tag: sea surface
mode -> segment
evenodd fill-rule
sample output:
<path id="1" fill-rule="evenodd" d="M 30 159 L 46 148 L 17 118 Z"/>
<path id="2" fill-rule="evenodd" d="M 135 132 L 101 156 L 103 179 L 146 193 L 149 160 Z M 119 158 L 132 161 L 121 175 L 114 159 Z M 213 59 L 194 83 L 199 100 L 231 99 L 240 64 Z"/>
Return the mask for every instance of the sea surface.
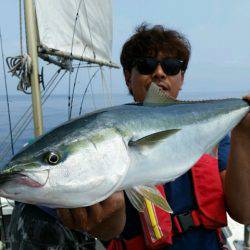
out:
<path id="1" fill-rule="evenodd" d="M 31 95 L 20 94 L 18 95 L 13 95 L 9 96 L 9 102 L 12 133 L 12 137 L 14 141 L 14 153 L 18 152 L 25 144 L 34 138 L 31 103 Z M 82 108 L 82 115 L 89 112 L 106 107 L 132 102 L 133 100 L 129 94 L 125 93 L 126 94 L 112 94 L 112 98 L 110 95 L 99 94 L 91 95 L 86 95 L 83 101 L 81 96 L 76 95 L 73 101 L 72 118 L 77 117 L 79 114 L 81 103 L 83 103 Z M 45 132 L 62 123 L 68 120 L 68 97 L 64 95 L 55 95 L 49 97 L 43 105 L 43 123 Z M 6 96 L 0 94 L 0 166 L 4 164 L 12 155 L 9 118 L 7 108 Z M 231 97 L 240 97 L 247 93 L 243 91 L 241 92 L 182 92 L 179 99 L 195 100 L 206 99 L 217 99 Z"/>

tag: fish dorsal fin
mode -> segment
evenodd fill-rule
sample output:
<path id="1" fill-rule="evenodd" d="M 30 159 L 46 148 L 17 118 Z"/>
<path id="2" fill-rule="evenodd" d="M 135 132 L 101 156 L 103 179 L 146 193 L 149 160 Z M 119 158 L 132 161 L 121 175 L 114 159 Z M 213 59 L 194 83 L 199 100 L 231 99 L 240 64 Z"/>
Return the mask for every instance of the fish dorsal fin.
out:
<path id="1" fill-rule="evenodd" d="M 151 146 L 173 135 L 179 131 L 181 130 L 179 129 L 169 129 L 171 130 L 166 130 L 154 133 L 141 138 L 136 140 L 130 140 L 128 144 L 130 146 Z"/>
<path id="2" fill-rule="evenodd" d="M 167 201 L 162 195 L 156 187 L 147 185 L 143 186 L 140 185 L 127 190 L 125 190 L 127 196 L 132 204 L 138 211 L 143 212 L 145 208 L 145 203 L 146 199 L 148 200 L 165 211 L 169 213 L 173 213 L 173 212 Z"/>
<path id="3" fill-rule="evenodd" d="M 179 102 L 175 100 L 175 99 L 169 96 L 154 82 L 152 82 L 147 92 L 146 96 L 144 100 L 143 105 L 147 106 L 148 105 L 159 105 L 174 104 Z"/>

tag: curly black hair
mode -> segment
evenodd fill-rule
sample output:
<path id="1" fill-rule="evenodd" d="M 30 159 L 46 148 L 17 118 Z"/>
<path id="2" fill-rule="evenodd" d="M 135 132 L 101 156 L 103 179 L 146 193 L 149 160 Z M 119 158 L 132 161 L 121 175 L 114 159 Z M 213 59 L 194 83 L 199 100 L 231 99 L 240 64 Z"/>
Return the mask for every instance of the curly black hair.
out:
<path id="1" fill-rule="evenodd" d="M 155 25 L 151 27 L 148 23 L 143 23 L 136 28 L 135 32 L 126 42 L 123 46 L 120 58 L 120 61 L 124 71 L 127 70 L 131 72 L 134 62 L 137 58 L 148 57 L 157 57 L 158 53 L 160 52 L 167 55 L 169 57 L 175 58 L 183 60 L 183 70 L 184 72 L 187 68 L 191 52 L 191 46 L 189 42 L 185 36 L 179 32 L 175 30 L 168 29 L 162 25 Z"/>

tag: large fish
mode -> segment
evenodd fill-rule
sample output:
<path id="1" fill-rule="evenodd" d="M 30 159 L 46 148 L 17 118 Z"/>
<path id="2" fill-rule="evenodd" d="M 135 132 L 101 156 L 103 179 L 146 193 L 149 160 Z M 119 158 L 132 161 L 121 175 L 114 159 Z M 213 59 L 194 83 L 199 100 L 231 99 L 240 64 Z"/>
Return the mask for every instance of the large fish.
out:
<path id="1" fill-rule="evenodd" d="M 63 124 L 42 136 L 31 144 L 25 147 L 1 170 L 0 179 L 0 196 L 27 203 L 45 205 L 51 207 L 66 207 L 71 208 L 91 205 L 103 200 L 118 190 L 126 190 L 130 199 L 137 209 L 141 209 L 143 196 L 168 211 L 167 205 L 154 188 L 154 184 L 169 182 L 175 179 L 190 169 L 203 154 L 213 148 L 249 111 L 249 105 L 241 99 L 230 99 L 187 102 L 170 100 L 152 83 L 144 104 L 132 104 L 117 106 L 92 113 Z"/>

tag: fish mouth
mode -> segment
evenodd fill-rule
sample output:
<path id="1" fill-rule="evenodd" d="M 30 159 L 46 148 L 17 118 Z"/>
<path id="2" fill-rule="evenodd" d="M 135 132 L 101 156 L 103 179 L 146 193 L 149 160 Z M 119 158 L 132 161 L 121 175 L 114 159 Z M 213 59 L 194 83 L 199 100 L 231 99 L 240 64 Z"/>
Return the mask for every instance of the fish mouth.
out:
<path id="1" fill-rule="evenodd" d="M 44 170 L 42 174 L 43 174 L 43 176 L 35 175 L 34 173 L 28 172 L 22 172 L 6 173 L 2 173 L 0 176 L 0 185 L 2 185 L 8 182 L 14 182 L 18 184 L 34 188 L 39 188 L 43 187 L 47 183 L 49 176 L 49 170 Z"/>

